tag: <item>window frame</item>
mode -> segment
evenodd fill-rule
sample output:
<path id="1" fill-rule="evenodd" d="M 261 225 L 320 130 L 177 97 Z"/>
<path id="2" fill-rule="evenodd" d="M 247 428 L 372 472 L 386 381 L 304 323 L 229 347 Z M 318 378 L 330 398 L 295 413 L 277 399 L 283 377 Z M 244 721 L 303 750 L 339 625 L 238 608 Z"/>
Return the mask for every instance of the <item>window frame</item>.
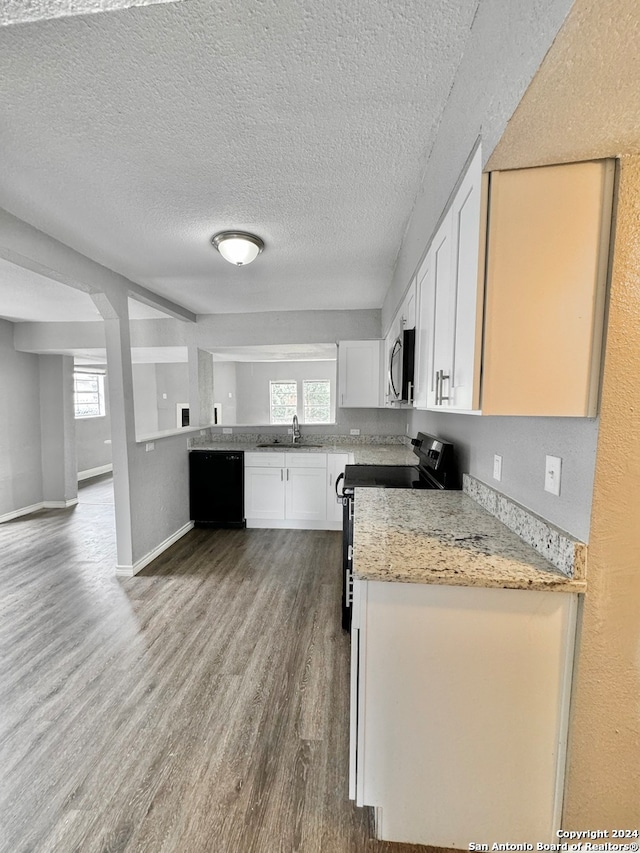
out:
<path id="1" fill-rule="evenodd" d="M 302 379 L 302 417 L 301 422 L 310 425 L 324 425 L 332 423 L 331 416 L 332 416 L 331 407 L 331 383 L 330 379 Z M 308 405 L 306 399 L 306 386 L 312 384 L 322 384 L 328 387 L 327 419 L 322 421 L 314 420 L 307 420 L 307 408 L 321 408 L 316 405 Z"/>
<path id="2" fill-rule="evenodd" d="M 100 371 L 79 370 L 75 369 L 73 375 L 73 397 L 74 419 L 79 420 L 100 418 L 106 416 L 106 403 L 104 387 L 105 373 Z M 84 404 L 78 403 L 77 396 L 80 394 L 95 394 L 98 408 L 98 413 L 80 413 L 77 408 Z M 87 380 L 92 379 L 97 380 L 97 389 L 94 393 L 86 390 L 82 391 L 77 388 L 77 382 L 80 380 Z M 88 402 L 83 405 L 90 405 Z"/>
<path id="3" fill-rule="evenodd" d="M 298 381 L 293 379 L 288 380 L 280 379 L 275 380 L 269 380 L 269 409 L 270 425 L 282 425 L 291 423 L 293 419 L 293 415 L 297 415 L 298 411 Z M 293 413 L 288 420 L 274 420 L 273 409 L 274 409 L 273 398 L 273 388 L 278 385 L 289 385 L 295 387 L 296 397 L 295 405 L 284 406 L 284 408 L 293 409 Z"/>

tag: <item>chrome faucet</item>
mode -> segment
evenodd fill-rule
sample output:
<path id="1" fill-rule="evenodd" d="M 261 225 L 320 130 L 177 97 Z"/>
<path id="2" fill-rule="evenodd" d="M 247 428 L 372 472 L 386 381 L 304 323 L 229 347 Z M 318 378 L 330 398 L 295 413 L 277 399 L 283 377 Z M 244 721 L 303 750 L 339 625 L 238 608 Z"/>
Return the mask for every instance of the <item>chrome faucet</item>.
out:
<path id="1" fill-rule="evenodd" d="M 293 427 L 292 432 L 292 440 L 294 444 L 300 441 L 301 435 L 298 418 L 294 413 L 292 427 Z"/>

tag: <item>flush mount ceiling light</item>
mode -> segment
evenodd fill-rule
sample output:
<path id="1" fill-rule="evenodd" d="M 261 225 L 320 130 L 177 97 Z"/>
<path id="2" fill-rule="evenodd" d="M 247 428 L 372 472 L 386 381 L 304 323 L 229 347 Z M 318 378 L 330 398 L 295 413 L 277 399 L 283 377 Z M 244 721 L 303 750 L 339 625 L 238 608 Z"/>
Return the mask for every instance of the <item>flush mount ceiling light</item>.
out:
<path id="1" fill-rule="evenodd" d="M 223 231 L 213 236 L 211 241 L 220 253 L 228 262 L 239 266 L 251 263 L 264 248 L 264 242 L 258 237 L 249 233 L 237 231 Z"/>

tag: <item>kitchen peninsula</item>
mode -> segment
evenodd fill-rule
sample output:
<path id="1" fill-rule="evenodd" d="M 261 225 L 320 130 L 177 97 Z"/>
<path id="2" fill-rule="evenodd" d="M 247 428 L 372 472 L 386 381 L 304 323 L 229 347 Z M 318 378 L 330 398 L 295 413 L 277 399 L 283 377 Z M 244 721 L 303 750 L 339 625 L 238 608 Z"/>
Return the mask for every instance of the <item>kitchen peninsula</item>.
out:
<path id="1" fill-rule="evenodd" d="M 355 503 L 351 705 L 350 794 L 358 804 L 375 807 L 377 837 L 381 839 L 464 849 L 472 842 L 551 843 L 560 820 L 578 594 L 585 591 L 585 547 L 541 520 L 514 504 L 505 509 L 503 498 L 498 511 L 511 513 L 513 525 L 556 562 L 555 566 L 467 494 L 491 502 L 491 489 L 465 476 L 465 492 L 356 489 Z"/>

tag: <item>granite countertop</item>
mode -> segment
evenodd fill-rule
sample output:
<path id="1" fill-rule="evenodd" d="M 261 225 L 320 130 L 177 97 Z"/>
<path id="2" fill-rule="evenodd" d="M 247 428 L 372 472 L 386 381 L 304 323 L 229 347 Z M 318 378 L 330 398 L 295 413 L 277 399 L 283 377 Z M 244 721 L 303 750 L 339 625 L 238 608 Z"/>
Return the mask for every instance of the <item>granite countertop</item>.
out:
<path id="1" fill-rule="evenodd" d="M 584 592 L 587 582 L 580 578 L 570 578 L 563 574 L 516 534 L 461 491 L 418 491 L 395 489 L 361 489 L 355 492 L 354 545 L 354 574 L 359 579 L 451 585 Z"/>
<path id="2" fill-rule="evenodd" d="M 260 452 L 270 453 L 275 452 L 338 453 L 352 453 L 356 464 L 374 464 L 407 465 L 417 464 L 417 458 L 410 447 L 403 444 L 347 443 L 322 442 L 321 437 L 313 443 L 320 446 L 307 446 L 304 442 L 300 444 L 284 443 L 273 444 L 268 447 L 260 447 L 257 442 L 211 442 L 207 444 L 192 446 L 192 450 L 206 450 Z"/>

